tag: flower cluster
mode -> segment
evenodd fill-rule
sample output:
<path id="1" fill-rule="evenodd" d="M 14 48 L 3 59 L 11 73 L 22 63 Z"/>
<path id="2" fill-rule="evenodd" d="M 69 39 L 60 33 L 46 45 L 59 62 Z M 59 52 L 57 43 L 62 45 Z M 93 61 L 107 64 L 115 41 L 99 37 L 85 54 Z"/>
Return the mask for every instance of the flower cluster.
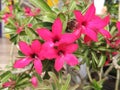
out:
<path id="1" fill-rule="evenodd" d="M 35 9 L 36 8 L 32 9 L 28 7 L 26 7 L 20 11 L 22 12 L 20 19 L 16 14 L 12 13 L 15 12 L 12 6 L 9 7 L 9 13 L 5 13 L 2 18 L 4 22 L 8 25 L 12 25 L 11 31 L 12 31 L 10 40 L 19 46 L 19 50 L 22 55 L 22 57 L 15 61 L 13 67 L 16 69 L 21 68 L 25 68 L 30 65 L 32 66 L 29 72 L 31 73 L 30 81 L 33 85 L 34 87 L 38 87 L 38 82 L 36 77 L 34 73 L 36 73 L 41 76 L 43 71 L 44 73 L 44 62 L 47 61 L 51 62 L 54 64 L 54 68 L 57 72 L 58 73 L 66 64 L 73 67 L 80 64 L 79 58 L 81 56 L 77 54 L 82 53 L 84 58 L 95 59 L 89 63 L 92 68 L 94 66 L 90 64 L 92 64 L 96 65 L 97 69 L 99 66 L 99 68 L 110 63 L 110 55 L 115 55 L 112 53 L 119 53 L 114 51 L 110 51 L 110 50 L 115 49 L 115 50 L 120 49 L 120 22 L 117 22 L 116 26 L 119 32 L 115 32 L 115 33 L 114 37 L 109 30 L 105 27 L 109 24 L 110 20 L 110 15 L 108 15 L 103 18 L 95 14 L 95 7 L 93 3 L 88 7 L 88 8 L 84 14 L 79 10 L 73 10 L 72 14 L 69 15 L 66 20 L 64 16 L 63 12 L 53 14 L 53 11 L 51 16 L 50 21 L 47 22 L 42 19 L 46 19 L 50 16 L 45 16 L 40 13 L 44 13 L 39 8 Z M 11 80 L 3 84 L 3 87 L 10 87 L 13 86 L 14 88 L 16 83 L 15 80 Z M 67 27 L 69 23 L 72 27 L 72 24 L 74 24 L 72 28 Z M 103 60 L 103 57 L 106 57 L 102 63 L 101 65 L 101 61 Z M 52 10 L 47 7 L 48 12 Z M 66 31 L 70 28 L 70 32 Z M 71 18 L 70 15 L 74 15 Z M 11 22 L 7 21 L 11 19 Z M 33 70 L 33 73 L 30 72 Z M 49 12 L 46 13 L 49 14 Z M 52 15 L 54 16 L 53 18 Z M 100 48 L 103 47 L 105 48 Z M 102 60 L 101 59 L 102 56 Z"/>

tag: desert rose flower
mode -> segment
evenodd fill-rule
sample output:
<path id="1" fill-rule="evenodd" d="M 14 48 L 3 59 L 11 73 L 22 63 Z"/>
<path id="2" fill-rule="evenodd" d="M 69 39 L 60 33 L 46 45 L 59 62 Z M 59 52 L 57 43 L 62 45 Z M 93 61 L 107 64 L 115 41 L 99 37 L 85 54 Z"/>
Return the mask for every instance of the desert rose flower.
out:
<path id="1" fill-rule="evenodd" d="M 67 44 L 63 43 L 65 44 L 61 44 L 54 49 L 56 49 L 55 53 L 56 55 L 55 62 L 55 66 L 54 66 L 56 70 L 56 71 L 60 71 L 65 63 L 71 66 L 74 66 L 78 64 L 78 60 L 75 55 L 71 54 L 77 50 L 78 46 L 77 44 Z"/>
<path id="2" fill-rule="evenodd" d="M 19 45 L 21 52 L 27 57 L 22 58 L 18 60 L 14 63 L 14 68 L 23 68 L 28 65 L 32 62 L 34 65 L 34 67 L 37 73 L 40 74 L 41 74 L 42 70 L 42 64 L 41 60 L 43 60 L 42 54 L 40 53 L 41 51 L 41 47 L 42 47 L 41 43 L 37 40 L 34 40 L 31 45 L 29 45 L 25 42 L 21 41 L 20 40 Z"/>
<path id="3" fill-rule="evenodd" d="M 58 17 L 54 22 L 52 26 L 52 31 L 49 30 L 45 28 L 41 28 L 37 29 L 37 32 L 42 39 L 46 41 L 45 42 L 43 45 L 45 50 L 43 51 L 46 51 L 44 55 L 48 55 L 44 57 L 47 57 L 45 58 L 51 59 L 55 57 L 54 54 L 55 56 L 54 51 L 54 46 L 57 46 L 62 43 L 68 43 L 69 44 L 75 42 L 76 39 L 74 34 L 70 33 L 64 33 L 63 35 L 62 30 L 62 23 L 60 19 Z"/>
<path id="4" fill-rule="evenodd" d="M 84 40 L 86 41 L 84 42 L 91 41 L 96 41 L 97 43 L 98 39 L 97 34 L 99 33 L 108 38 L 109 38 L 111 37 L 110 33 L 106 30 L 104 28 L 109 22 L 109 16 L 108 16 L 103 19 L 102 19 L 99 17 L 95 15 L 95 9 L 94 4 L 91 4 L 91 5 L 88 9 L 84 15 L 82 15 L 82 14 L 79 10 L 75 10 L 74 13 L 76 20 L 78 23 L 76 27 L 76 31 L 75 29 L 74 33 L 78 38 L 82 35 L 80 34 L 84 34 L 85 36 Z"/>
<path id="5" fill-rule="evenodd" d="M 30 10 L 32 9 L 28 7 L 25 7 L 24 10 L 26 16 L 34 17 L 35 16 L 39 14 L 40 13 L 40 9 L 36 8 L 38 9 L 34 9 L 34 11 Z"/>

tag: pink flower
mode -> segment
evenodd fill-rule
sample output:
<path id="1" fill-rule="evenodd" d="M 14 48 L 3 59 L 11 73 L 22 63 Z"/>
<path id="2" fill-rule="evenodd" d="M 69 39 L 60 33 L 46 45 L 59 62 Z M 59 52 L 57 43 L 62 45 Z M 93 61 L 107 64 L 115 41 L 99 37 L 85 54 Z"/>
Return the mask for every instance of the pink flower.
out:
<path id="1" fill-rule="evenodd" d="M 2 84 L 2 87 L 5 88 L 10 87 L 14 87 L 16 83 L 15 81 L 11 80 L 9 80 L 9 81 Z"/>
<path id="2" fill-rule="evenodd" d="M 28 27 L 31 28 L 32 26 L 31 22 L 30 24 L 29 22 Z"/>
<path id="3" fill-rule="evenodd" d="M 78 45 L 76 44 L 61 44 L 57 47 L 56 48 L 56 53 L 55 66 L 54 66 L 56 70 L 56 71 L 60 71 L 62 68 L 64 64 L 65 63 L 71 66 L 74 66 L 78 64 L 78 58 L 77 60 L 76 55 L 75 57 L 72 53 L 76 51 L 78 47 Z"/>
<path id="4" fill-rule="evenodd" d="M 7 82 L 3 83 L 3 85 L 2 85 L 4 88 L 9 87 L 12 85 L 12 81 Z"/>
<path id="5" fill-rule="evenodd" d="M 38 74 L 41 74 L 42 70 L 42 64 L 41 60 L 43 60 L 42 54 L 41 53 L 41 49 L 42 45 L 41 44 L 38 40 L 34 40 L 31 45 L 29 45 L 25 42 L 21 41 L 20 40 L 19 45 L 21 52 L 27 57 L 23 58 L 22 58 L 18 60 L 14 63 L 14 68 L 23 68 L 28 65 L 32 62 L 33 62 L 34 66 L 35 69 Z"/>
<path id="6" fill-rule="evenodd" d="M 120 36 L 120 24 L 119 20 L 116 24 L 116 26 L 118 30 L 118 31 L 117 35 Z"/>
<path id="7" fill-rule="evenodd" d="M 5 23 L 8 23 L 8 19 L 14 17 L 12 12 L 13 10 L 13 6 L 11 4 L 9 7 L 8 5 L 9 11 L 10 12 L 6 12 L 3 16 L 2 18 Z"/>
<path id="8" fill-rule="evenodd" d="M 26 16 L 30 16 L 33 17 L 39 14 L 40 13 L 40 9 L 38 9 L 38 8 L 33 11 L 30 9 L 32 8 L 26 7 L 24 10 Z"/>
<path id="9" fill-rule="evenodd" d="M 37 87 L 38 85 L 38 81 L 36 77 L 34 75 L 31 79 L 31 82 L 34 87 Z"/>
<path id="10" fill-rule="evenodd" d="M 45 28 L 41 28 L 37 29 L 37 31 L 40 37 L 47 42 L 52 42 L 51 45 L 52 46 L 57 45 L 61 43 L 65 43 L 63 42 L 68 43 L 76 42 L 75 41 L 75 35 L 71 33 L 66 33 L 62 34 L 62 23 L 60 19 L 58 17 L 54 22 L 52 26 L 52 31 L 49 30 Z"/>
<path id="11" fill-rule="evenodd" d="M 13 16 L 11 13 L 5 13 L 2 18 L 5 23 L 8 23 L 8 19 Z"/>
<path id="12" fill-rule="evenodd" d="M 74 13 L 76 19 L 78 23 L 75 31 L 74 32 L 74 33 L 78 38 L 82 35 L 80 34 L 84 34 L 85 36 L 85 42 L 89 41 L 93 41 L 92 40 L 97 42 L 98 40 L 97 34 L 100 33 L 107 38 L 110 38 L 111 37 L 110 33 L 106 30 L 104 30 L 104 27 L 108 24 L 109 20 L 109 16 L 108 16 L 103 19 L 102 19 L 99 17 L 95 15 L 95 8 L 94 4 L 91 4 L 91 5 L 88 9 L 84 15 L 83 16 L 79 10 L 75 10 Z"/>

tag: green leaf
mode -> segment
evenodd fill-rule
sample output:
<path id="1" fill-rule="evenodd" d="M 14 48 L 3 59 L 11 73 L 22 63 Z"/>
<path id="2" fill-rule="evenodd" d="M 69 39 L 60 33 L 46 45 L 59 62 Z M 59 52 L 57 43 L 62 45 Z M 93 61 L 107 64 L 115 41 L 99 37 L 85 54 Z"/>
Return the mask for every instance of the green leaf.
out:
<path id="1" fill-rule="evenodd" d="M 7 81 L 9 81 L 7 80 L 11 77 L 12 73 L 9 71 L 7 71 L 1 75 L 0 76 L 0 81 L 3 83 Z"/>
<path id="2" fill-rule="evenodd" d="M 96 63 L 97 65 L 98 63 L 98 58 L 95 52 L 91 52 L 92 56 Z"/>
<path id="3" fill-rule="evenodd" d="M 76 4 L 75 0 L 70 0 L 69 9 L 71 12 L 72 14 L 72 11 L 76 8 Z"/>
<path id="4" fill-rule="evenodd" d="M 98 66 L 98 67 L 102 67 L 105 63 L 106 59 L 106 55 L 105 54 L 101 54 L 100 59 Z"/>
<path id="5" fill-rule="evenodd" d="M 65 13 L 61 13 L 57 16 L 60 17 L 61 20 L 63 24 L 63 26 L 62 30 L 63 28 L 62 32 L 64 33 L 66 29 L 67 25 L 67 20 L 68 22 L 67 17 L 67 15 L 63 14 Z"/>
<path id="6" fill-rule="evenodd" d="M 35 74 L 35 75 L 38 79 L 41 84 L 43 80 L 42 79 L 40 75 L 36 73 Z"/>
<path id="7" fill-rule="evenodd" d="M 69 85 L 71 80 L 71 75 L 69 73 L 67 76 L 67 80 L 66 81 L 64 86 L 63 84 L 63 88 L 62 86 L 61 90 L 68 90 Z"/>
<path id="8" fill-rule="evenodd" d="M 51 77 L 54 82 L 56 87 L 59 87 L 59 83 L 58 79 L 54 73 L 52 72 L 48 72 L 49 76 Z"/>
<path id="9" fill-rule="evenodd" d="M 44 0 L 30 0 L 30 2 L 34 5 L 38 7 L 42 10 L 46 12 L 52 12 L 51 8 L 50 8 Z"/>

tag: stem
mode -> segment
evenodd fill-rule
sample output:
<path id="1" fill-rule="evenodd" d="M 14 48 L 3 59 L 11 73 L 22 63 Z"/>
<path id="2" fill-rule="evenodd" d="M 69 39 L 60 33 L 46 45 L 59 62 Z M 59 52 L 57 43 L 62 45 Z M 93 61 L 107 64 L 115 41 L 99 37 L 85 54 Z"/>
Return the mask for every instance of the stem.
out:
<path id="1" fill-rule="evenodd" d="M 99 73 L 98 71 L 99 79 L 100 82 L 102 80 L 103 68 L 102 66 Z"/>
<path id="2" fill-rule="evenodd" d="M 115 86 L 115 90 L 119 90 L 119 86 L 120 76 L 120 70 L 117 70 L 117 77 Z"/>
<path id="3" fill-rule="evenodd" d="M 113 68 L 113 64 L 111 64 L 111 65 L 105 72 L 104 77 L 106 77 Z"/>
<path id="4" fill-rule="evenodd" d="M 92 78 L 89 70 L 89 67 L 86 67 L 87 72 L 90 82 L 92 82 Z"/>
<path id="5" fill-rule="evenodd" d="M 10 53 L 10 57 L 11 63 L 15 62 L 13 61 L 13 57 L 14 47 L 14 43 L 12 43 L 11 46 Z"/>

